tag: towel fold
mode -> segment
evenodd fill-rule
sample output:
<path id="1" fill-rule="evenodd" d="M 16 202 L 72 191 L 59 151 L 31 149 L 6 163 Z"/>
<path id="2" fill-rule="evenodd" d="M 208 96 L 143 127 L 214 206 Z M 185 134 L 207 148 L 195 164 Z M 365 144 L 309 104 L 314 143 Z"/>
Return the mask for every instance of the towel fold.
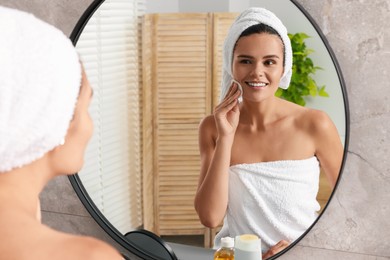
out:
<path id="1" fill-rule="evenodd" d="M 241 164 L 229 167 L 229 184 L 228 207 L 223 226 L 221 230 L 217 235 L 214 242 L 215 247 L 219 247 L 221 238 L 227 236 L 233 237 L 244 234 L 256 234 L 262 239 L 262 251 L 264 252 L 283 239 L 291 242 L 295 240 L 305 232 L 312 224 L 318 216 L 317 212 L 320 210 L 320 206 L 316 199 L 319 185 L 319 163 L 316 157 L 302 160 L 292 160 L 256 163 L 252 164 Z"/>

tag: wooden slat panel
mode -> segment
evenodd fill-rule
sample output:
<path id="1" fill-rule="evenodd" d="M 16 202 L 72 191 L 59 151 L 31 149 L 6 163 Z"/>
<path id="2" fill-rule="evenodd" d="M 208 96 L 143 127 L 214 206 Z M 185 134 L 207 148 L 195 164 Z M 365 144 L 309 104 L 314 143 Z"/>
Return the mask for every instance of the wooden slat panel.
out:
<path id="1" fill-rule="evenodd" d="M 148 16 L 144 16 L 142 27 L 142 38 L 143 46 L 149 46 L 149 48 L 142 48 L 142 63 L 143 103 L 142 109 L 143 117 L 142 116 L 143 124 L 143 131 L 142 135 L 143 139 L 143 195 L 143 216 L 144 228 L 148 230 L 155 230 L 154 217 L 155 213 L 154 206 L 154 162 L 154 145 L 153 138 L 154 134 L 153 117 L 153 113 L 152 80 L 153 76 L 152 59 L 152 32 L 151 27 L 152 21 L 152 17 Z"/>
<path id="2" fill-rule="evenodd" d="M 178 230 L 174 229 L 177 227 L 174 225 L 172 226 L 163 226 L 163 228 L 161 229 L 164 234 L 169 235 L 203 235 L 205 232 L 204 227 L 200 227 L 197 229 L 186 229 L 182 228 Z"/>
<path id="3" fill-rule="evenodd" d="M 153 127 L 153 146 L 154 152 L 150 152 L 152 160 L 148 162 L 153 167 L 154 195 L 154 232 L 161 235 L 180 234 L 205 234 L 205 229 L 200 223 L 193 206 L 193 201 L 197 185 L 200 167 L 198 145 L 198 126 L 201 119 L 211 112 L 211 86 L 212 82 L 211 63 L 211 16 L 207 14 L 150 14 L 145 21 L 144 30 L 148 32 L 149 42 L 142 47 L 151 50 L 150 60 L 145 54 L 144 61 L 146 68 L 150 69 L 151 77 L 147 86 L 150 90 L 146 93 L 152 95 L 151 101 L 153 123 L 148 125 Z M 145 132 L 150 135 L 151 130 Z"/>

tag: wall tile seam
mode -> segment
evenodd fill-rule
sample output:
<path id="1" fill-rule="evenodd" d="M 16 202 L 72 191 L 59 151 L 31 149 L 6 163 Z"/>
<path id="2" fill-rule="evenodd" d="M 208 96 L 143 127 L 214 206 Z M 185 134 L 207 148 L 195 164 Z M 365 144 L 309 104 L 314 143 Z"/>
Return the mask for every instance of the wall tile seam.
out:
<path id="1" fill-rule="evenodd" d="M 357 157 L 365 163 L 378 174 L 382 177 L 384 178 L 388 178 L 387 174 L 382 172 L 382 171 L 378 169 L 368 160 L 363 156 L 360 154 L 349 149 L 347 153 L 349 157 L 350 156 L 354 156 L 353 155 Z M 342 179 L 343 174 L 342 172 L 341 177 Z"/>

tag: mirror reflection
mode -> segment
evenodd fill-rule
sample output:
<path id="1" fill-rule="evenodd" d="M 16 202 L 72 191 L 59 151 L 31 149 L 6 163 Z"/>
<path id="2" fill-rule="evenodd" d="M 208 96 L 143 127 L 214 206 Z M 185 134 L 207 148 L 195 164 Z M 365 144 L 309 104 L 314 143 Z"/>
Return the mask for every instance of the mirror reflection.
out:
<path id="1" fill-rule="evenodd" d="M 264 257 L 272 256 L 272 252 L 284 249 L 304 233 L 317 218 L 320 207 L 316 199 L 318 191 L 320 165 L 332 188 L 336 184 L 342 160 L 343 150 L 336 128 L 326 114 L 317 110 L 309 109 L 275 96 L 278 88 L 289 89 L 293 71 L 292 62 L 293 54 L 289 37 L 283 24 L 273 13 L 263 8 L 249 8 L 240 14 L 229 30 L 223 48 L 223 74 L 221 86 L 221 100 L 214 110 L 213 114 L 204 118 L 199 127 L 199 143 L 201 159 L 201 167 L 198 187 L 195 198 L 195 208 L 202 223 L 207 227 L 215 228 L 224 220 L 223 226 L 214 241 L 214 246 L 219 248 L 224 237 L 234 237 L 244 234 L 255 234 L 261 238 L 261 244 Z M 300 76 L 300 66 L 295 66 L 295 77 Z"/>
<path id="2" fill-rule="evenodd" d="M 315 65 L 322 68 L 312 76 L 318 86 L 324 86 L 329 97 L 305 97 L 306 107 L 324 111 L 335 124 L 341 143 L 345 140 L 345 114 L 342 89 L 335 66 L 323 41 L 311 23 L 291 1 L 224 1 L 213 4 L 187 1 L 164 1 L 163 7 L 154 1 L 130 1 L 106 0 L 88 22 L 75 46 L 82 57 L 87 74 L 94 89 L 94 98 L 90 110 L 95 126 L 94 136 L 87 150 L 84 168 L 79 176 L 93 202 L 115 228 L 123 234 L 141 227 L 161 235 L 165 240 L 207 247 L 212 247 L 216 235 L 222 227 L 222 223 L 211 229 L 202 225 L 194 207 L 194 202 L 201 166 L 198 143 L 198 127 L 201 119 L 210 114 L 219 103 L 220 81 L 222 74 L 222 45 L 229 27 L 240 12 L 251 6 L 265 7 L 275 13 L 285 24 L 289 33 L 305 33 L 311 37 L 305 40 L 307 47 L 314 50 L 309 56 Z M 320 174 L 317 200 L 323 210 L 333 189 L 324 174 Z"/>

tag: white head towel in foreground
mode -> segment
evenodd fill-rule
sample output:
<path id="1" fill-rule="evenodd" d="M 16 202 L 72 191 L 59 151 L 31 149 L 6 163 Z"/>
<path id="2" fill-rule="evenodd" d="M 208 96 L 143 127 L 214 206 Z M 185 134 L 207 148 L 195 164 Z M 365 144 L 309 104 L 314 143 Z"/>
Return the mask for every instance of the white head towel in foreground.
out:
<path id="1" fill-rule="evenodd" d="M 279 87 L 285 89 L 289 86 L 292 73 L 292 52 L 291 43 L 286 29 L 282 22 L 271 12 L 263 8 L 252 7 L 242 12 L 236 19 L 230 28 L 224 43 L 223 56 L 223 65 L 220 100 L 222 100 L 225 96 L 232 83 L 233 78 L 232 73 L 232 66 L 233 52 L 236 42 L 243 31 L 252 26 L 261 23 L 269 26 L 276 30 L 282 39 L 285 51 L 285 57 L 284 72 L 280 81 Z"/>
<path id="2" fill-rule="evenodd" d="M 46 153 L 59 145 L 63 141 L 73 115 L 81 83 L 81 67 L 78 56 L 70 40 L 59 30 L 27 13 L 0 6 L 0 134 L 0 172 L 5 172 L 30 163 L 40 158 Z"/>

